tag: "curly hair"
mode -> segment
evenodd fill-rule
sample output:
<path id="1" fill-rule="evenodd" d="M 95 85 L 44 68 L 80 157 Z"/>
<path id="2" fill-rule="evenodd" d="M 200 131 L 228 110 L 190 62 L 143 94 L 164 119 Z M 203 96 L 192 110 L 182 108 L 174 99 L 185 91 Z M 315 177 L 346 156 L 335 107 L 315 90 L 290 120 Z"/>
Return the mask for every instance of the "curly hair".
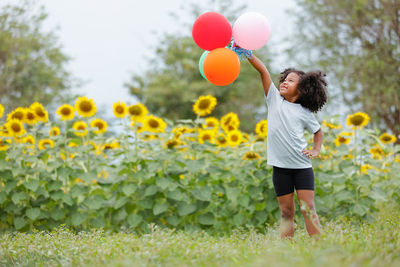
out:
<path id="1" fill-rule="evenodd" d="M 321 109 L 325 104 L 327 100 L 327 82 L 325 79 L 326 74 L 320 70 L 314 71 L 306 72 L 292 68 L 288 68 L 280 73 L 279 83 L 283 83 L 287 76 L 291 73 L 296 73 L 300 78 L 297 88 L 300 94 L 296 102 L 300 104 L 304 107 L 315 113 Z"/>

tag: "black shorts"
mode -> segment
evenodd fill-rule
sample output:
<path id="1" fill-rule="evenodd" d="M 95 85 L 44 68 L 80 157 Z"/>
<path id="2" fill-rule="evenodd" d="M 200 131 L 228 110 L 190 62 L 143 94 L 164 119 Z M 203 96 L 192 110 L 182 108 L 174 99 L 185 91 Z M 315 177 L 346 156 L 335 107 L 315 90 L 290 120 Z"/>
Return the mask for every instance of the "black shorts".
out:
<path id="1" fill-rule="evenodd" d="M 294 192 L 294 189 L 299 190 L 314 190 L 314 174 L 312 168 L 298 169 L 293 169 L 281 168 L 273 166 L 273 182 L 275 190 L 276 196 L 280 196 L 292 193 Z"/>

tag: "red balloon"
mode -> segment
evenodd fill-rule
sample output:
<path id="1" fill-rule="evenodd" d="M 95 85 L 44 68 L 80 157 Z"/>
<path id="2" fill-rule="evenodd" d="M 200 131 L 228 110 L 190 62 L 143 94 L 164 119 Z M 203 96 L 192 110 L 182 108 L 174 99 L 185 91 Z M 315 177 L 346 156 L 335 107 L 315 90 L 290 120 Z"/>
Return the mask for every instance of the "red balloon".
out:
<path id="1" fill-rule="evenodd" d="M 192 32 L 192 36 L 196 44 L 201 48 L 205 50 L 210 51 L 217 48 L 221 48 L 227 46 L 231 40 L 232 34 L 232 28 L 228 20 L 222 15 L 216 12 L 206 12 L 197 18 L 193 25 Z"/>

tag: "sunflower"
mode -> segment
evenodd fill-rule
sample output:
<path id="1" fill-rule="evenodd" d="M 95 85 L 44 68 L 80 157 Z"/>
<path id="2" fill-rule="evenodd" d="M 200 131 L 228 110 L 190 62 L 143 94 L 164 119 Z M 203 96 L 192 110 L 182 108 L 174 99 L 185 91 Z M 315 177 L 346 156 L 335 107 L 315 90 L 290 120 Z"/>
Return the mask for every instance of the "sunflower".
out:
<path id="1" fill-rule="evenodd" d="M 36 102 L 34 102 L 29 108 L 34 111 L 37 121 L 48 122 L 48 113 L 40 103 Z"/>
<path id="2" fill-rule="evenodd" d="M 231 131 L 236 130 L 239 128 L 240 122 L 237 114 L 230 112 L 222 117 L 221 120 L 221 128 L 227 133 Z"/>
<path id="3" fill-rule="evenodd" d="M 242 142 L 240 143 L 245 143 L 249 142 L 250 137 L 248 133 L 243 133 L 242 136 Z"/>
<path id="4" fill-rule="evenodd" d="M 23 122 L 25 118 L 25 109 L 20 107 L 17 108 L 7 115 L 7 121 L 14 119 Z"/>
<path id="5" fill-rule="evenodd" d="M 211 113 L 215 107 L 217 103 L 217 99 L 214 97 L 210 95 L 206 95 L 208 96 L 200 96 L 196 102 L 193 106 L 193 109 L 194 113 L 200 116 L 203 116 L 207 115 Z"/>
<path id="6" fill-rule="evenodd" d="M 252 160 L 261 159 L 261 157 L 258 153 L 250 151 L 248 152 L 244 155 L 242 159 L 245 160 Z"/>
<path id="7" fill-rule="evenodd" d="M 75 114 L 75 111 L 73 106 L 68 104 L 64 104 L 58 108 L 56 112 L 61 118 L 59 118 L 63 121 L 68 121 L 73 119 Z"/>
<path id="8" fill-rule="evenodd" d="M 228 141 L 226 136 L 222 133 L 221 133 L 219 134 L 218 134 L 215 140 L 216 140 L 216 144 L 220 147 L 226 147 L 228 145 Z"/>
<path id="9" fill-rule="evenodd" d="M 90 123 L 90 127 L 95 128 L 95 127 L 99 130 L 97 130 L 92 131 L 96 134 L 101 134 L 106 132 L 108 126 L 106 121 L 103 120 L 98 118 L 99 119 L 95 119 Z"/>
<path id="10" fill-rule="evenodd" d="M 113 104 L 113 111 L 114 115 L 118 118 L 124 118 L 128 113 L 128 108 L 126 104 L 124 102 L 118 101 Z"/>
<path id="11" fill-rule="evenodd" d="M 60 135 L 60 128 L 56 126 L 52 127 L 49 131 L 49 136 L 54 137 Z"/>
<path id="12" fill-rule="evenodd" d="M 369 149 L 370 154 L 372 155 L 373 159 L 379 159 L 379 160 L 386 156 L 386 154 L 383 150 L 381 146 L 377 145 L 375 145 L 375 146 Z"/>
<path id="13" fill-rule="evenodd" d="M 268 130 L 267 128 L 268 124 L 267 120 L 263 120 L 259 121 L 256 125 L 256 127 L 255 131 L 259 137 L 267 137 Z"/>
<path id="14" fill-rule="evenodd" d="M 351 141 L 350 136 L 354 135 L 353 134 L 348 132 L 340 132 L 342 133 L 338 134 L 334 142 L 336 146 L 339 146 L 343 144 L 347 145 Z"/>
<path id="15" fill-rule="evenodd" d="M 1 125 L 0 128 L 0 136 L 5 137 L 9 137 L 10 135 L 10 134 L 7 129 L 6 125 Z"/>
<path id="16" fill-rule="evenodd" d="M 22 143 L 29 144 L 31 145 L 29 147 L 33 148 L 36 143 L 36 141 L 34 137 L 30 134 L 28 135 L 22 139 Z"/>
<path id="17" fill-rule="evenodd" d="M 135 104 L 128 107 L 128 112 L 131 117 L 131 120 L 134 121 L 139 121 L 139 122 L 144 119 L 144 118 L 148 113 L 147 107 L 140 103 L 136 104 Z"/>
<path id="18" fill-rule="evenodd" d="M 195 130 L 185 126 L 180 126 L 182 127 L 177 127 L 172 129 L 172 133 L 173 133 L 175 138 L 180 138 L 182 134 L 189 133 L 194 133 L 195 131 Z"/>
<path id="19" fill-rule="evenodd" d="M 174 149 L 182 145 L 184 143 L 178 139 L 174 138 L 173 138 L 171 139 L 170 139 L 166 142 L 165 143 L 164 147 L 167 149 Z"/>
<path id="20" fill-rule="evenodd" d="M 201 130 L 200 128 L 198 136 L 198 141 L 200 144 L 204 144 L 207 140 L 210 143 L 214 143 L 215 135 L 215 131 L 211 130 Z"/>
<path id="21" fill-rule="evenodd" d="M 219 126 L 219 120 L 217 118 L 213 117 L 207 117 L 205 120 L 205 124 L 202 125 L 203 128 L 207 129 L 207 128 L 212 130 L 216 132 L 218 132 Z"/>
<path id="22" fill-rule="evenodd" d="M 0 106 L 0 118 L 4 117 L 3 116 L 4 111 L 4 107 L 1 103 Z"/>
<path id="23" fill-rule="evenodd" d="M 242 134 L 240 130 L 233 130 L 229 132 L 228 133 L 228 144 L 231 146 L 239 146 L 237 145 L 241 144 L 242 138 Z"/>
<path id="24" fill-rule="evenodd" d="M 368 124 L 370 119 L 369 115 L 363 112 L 359 112 L 352 114 L 347 116 L 347 117 L 346 121 L 348 126 L 353 126 L 354 130 L 355 129 L 358 127 L 360 129 L 367 125 Z"/>
<path id="25" fill-rule="evenodd" d="M 75 103 L 75 108 L 79 115 L 83 117 L 90 117 L 94 116 L 97 110 L 96 106 L 93 100 L 85 97 L 78 97 L 78 98 Z"/>
<path id="26" fill-rule="evenodd" d="M 32 125 L 38 122 L 38 119 L 34 111 L 35 110 L 29 109 L 31 108 L 26 108 L 25 111 L 25 117 L 23 121 L 23 122 L 28 124 L 31 125 Z"/>
<path id="27" fill-rule="evenodd" d="M 368 170 L 371 169 L 377 170 L 377 168 L 376 167 L 369 164 L 365 164 L 360 167 L 360 172 L 364 174 L 368 174 Z"/>
<path id="28" fill-rule="evenodd" d="M 87 135 L 88 131 L 87 128 L 87 124 L 83 121 L 75 121 L 73 125 L 73 129 L 75 130 L 74 134 L 77 136 L 81 136 L 82 137 L 86 135 Z"/>
<path id="29" fill-rule="evenodd" d="M 385 134 L 382 134 L 379 138 L 382 143 L 387 144 L 396 142 L 397 138 L 393 135 L 387 133 L 383 133 Z"/>
<path id="30" fill-rule="evenodd" d="M 23 125 L 21 121 L 17 119 L 10 119 L 5 125 L 10 136 L 17 137 L 18 137 L 22 136 L 25 132 L 24 126 Z"/>
<path id="31" fill-rule="evenodd" d="M 101 148 L 101 150 L 109 150 L 116 149 L 120 148 L 120 143 L 117 141 L 113 141 L 112 143 L 108 143 L 104 144 Z"/>
<path id="32" fill-rule="evenodd" d="M 330 123 L 325 120 L 323 120 L 322 125 L 323 125 L 331 129 L 340 129 L 343 127 L 341 126 L 343 125 Z"/>
<path id="33" fill-rule="evenodd" d="M 144 130 L 149 132 L 158 133 L 164 132 L 167 126 L 167 125 L 162 119 L 152 115 L 148 115 L 150 116 L 146 116 L 143 121 Z"/>
<path id="34" fill-rule="evenodd" d="M 39 139 L 38 146 L 39 150 L 43 150 L 47 148 L 53 148 L 54 146 L 54 141 L 50 139 L 41 139 L 40 141 Z"/>
<path id="35" fill-rule="evenodd" d="M 9 147 L 8 143 L 9 144 L 13 143 L 12 142 L 11 140 L 7 139 L 0 138 L 0 151 L 6 151 Z"/>

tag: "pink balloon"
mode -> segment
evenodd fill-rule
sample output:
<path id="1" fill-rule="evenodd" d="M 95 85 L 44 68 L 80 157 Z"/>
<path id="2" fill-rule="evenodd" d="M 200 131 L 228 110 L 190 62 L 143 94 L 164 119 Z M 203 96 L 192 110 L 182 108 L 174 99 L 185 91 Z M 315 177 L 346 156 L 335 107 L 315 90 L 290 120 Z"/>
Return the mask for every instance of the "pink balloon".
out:
<path id="1" fill-rule="evenodd" d="M 235 42 L 241 47 L 248 50 L 255 50 L 260 48 L 267 43 L 270 38 L 271 32 L 270 24 L 266 17 L 259 13 L 255 12 L 248 12 L 241 15 L 235 22 L 233 28 L 233 37 Z"/>

